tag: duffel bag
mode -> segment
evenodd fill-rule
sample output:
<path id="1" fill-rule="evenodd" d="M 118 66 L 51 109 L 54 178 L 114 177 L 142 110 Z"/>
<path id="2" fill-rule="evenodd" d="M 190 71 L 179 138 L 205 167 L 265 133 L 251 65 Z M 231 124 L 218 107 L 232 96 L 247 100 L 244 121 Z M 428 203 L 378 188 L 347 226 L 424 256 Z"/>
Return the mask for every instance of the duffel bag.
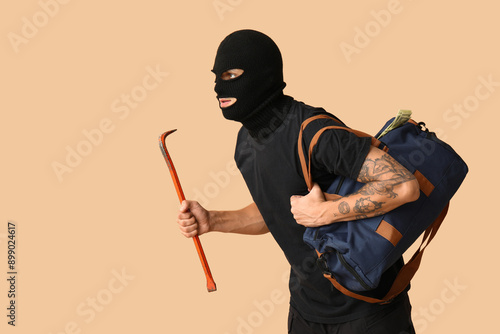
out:
<path id="1" fill-rule="evenodd" d="M 371 137 L 372 145 L 384 150 L 414 175 L 418 181 L 420 188 L 420 196 L 418 200 L 403 205 L 391 211 L 379 216 L 306 229 L 302 239 L 316 251 L 318 264 L 322 269 L 324 275 L 339 290 L 349 296 L 372 303 L 388 303 L 407 287 L 418 268 L 424 251 L 437 232 L 447 212 L 450 200 L 460 186 L 468 171 L 467 165 L 453 149 L 426 128 L 423 122 L 418 123 L 410 119 L 392 130 L 395 118 L 390 119 L 374 137 L 360 131 L 351 129 L 329 115 L 322 114 L 311 117 L 302 123 L 298 141 L 299 156 L 306 183 L 311 190 L 313 183 L 311 176 L 311 153 L 324 131 L 335 129 L 349 131 L 361 137 Z M 412 257 L 399 272 L 389 292 L 382 298 L 367 297 L 361 293 L 377 288 L 383 273 L 397 261 L 404 253 L 423 233 L 423 238 L 420 246 Z M 361 188 L 364 184 L 352 179 L 337 176 L 326 192 L 343 196 L 350 194 Z M 303 143 L 303 132 L 307 125 L 320 118 L 331 118 L 338 124 L 321 128 L 313 137 L 310 143 Z M 308 163 L 304 152 L 304 146 L 308 151 Z"/>

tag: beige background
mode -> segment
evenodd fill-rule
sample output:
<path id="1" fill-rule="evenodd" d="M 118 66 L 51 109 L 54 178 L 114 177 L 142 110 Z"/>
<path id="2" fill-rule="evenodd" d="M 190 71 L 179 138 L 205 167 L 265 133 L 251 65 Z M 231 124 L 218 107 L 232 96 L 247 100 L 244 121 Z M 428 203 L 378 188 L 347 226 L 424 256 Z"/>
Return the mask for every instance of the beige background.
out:
<path id="1" fill-rule="evenodd" d="M 237 209 L 249 203 L 250 196 L 232 161 L 237 124 L 224 120 L 214 98 L 212 66 L 217 45 L 229 32 L 248 27 L 268 33 L 280 46 L 284 58 L 286 93 L 310 104 L 323 107 L 342 118 L 352 126 L 373 133 L 400 108 L 413 109 L 415 120 L 423 120 L 456 148 L 470 166 L 470 174 L 452 202 L 450 215 L 428 253 L 411 289 L 415 324 L 420 334 L 495 332 L 499 293 L 495 272 L 498 238 L 496 158 L 500 97 L 499 6 L 493 1 L 468 1 L 380 0 L 367 3 L 244 0 L 164 1 L 26 1 L 2 2 L 0 11 L 1 59 L 0 139 L 2 156 L 0 192 L 0 332 L 5 333 L 285 333 L 288 306 L 287 263 L 270 236 L 256 237 L 214 234 L 201 237 L 219 291 L 207 294 L 203 273 L 192 242 L 181 236 L 175 222 L 178 200 L 156 139 L 165 130 L 180 129 L 167 140 L 187 197 L 196 197 L 211 209 Z M 7 221 L 17 222 L 18 253 L 17 320 L 15 329 L 7 325 Z M 87 156 L 68 158 L 69 150 L 78 150 Z M 95 134 L 91 145 L 84 133 Z M 56 174 L 53 164 L 66 167 Z M 341 47 L 350 48 L 351 54 L 344 53 Z"/>

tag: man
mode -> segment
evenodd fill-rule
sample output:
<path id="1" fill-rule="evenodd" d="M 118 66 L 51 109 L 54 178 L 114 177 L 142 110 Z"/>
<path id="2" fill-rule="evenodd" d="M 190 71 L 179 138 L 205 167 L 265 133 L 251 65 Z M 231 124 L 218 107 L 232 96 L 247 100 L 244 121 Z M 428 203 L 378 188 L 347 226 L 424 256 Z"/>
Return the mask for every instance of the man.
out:
<path id="1" fill-rule="evenodd" d="M 408 171 L 383 151 L 370 146 L 370 138 L 360 138 L 346 130 L 329 130 L 323 134 L 313 152 L 312 161 L 313 179 L 316 183 L 309 193 L 301 171 L 296 145 L 301 122 L 314 115 L 327 113 L 322 109 L 309 106 L 283 94 L 284 86 L 281 54 L 276 44 L 267 36 L 254 30 L 241 30 L 228 35 L 218 47 L 213 70 L 216 76 L 215 90 L 224 118 L 242 123 L 238 136 L 235 154 L 235 160 L 255 201 L 243 209 L 232 211 L 208 211 L 195 201 L 184 201 L 177 216 L 181 231 L 187 238 L 213 231 L 258 235 L 271 232 L 291 265 L 290 292 L 289 333 L 315 333 L 414 333 L 410 315 L 411 306 L 406 291 L 388 305 L 371 304 L 348 297 L 337 291 L 314 264 L 315 252 L 301 240 L 305 227 L 322 225 L 379 215 L 419 197 L 418 183 Z M 357 193 L 327 201 L 321 192 L 332 182 L 333 175 L 342 175 L 367 183 Z M 382 296 L 388 289 L 401 265 L 401 260 L 385 273 L 379 287 L 370 293 L 375 296 Z M 322 119 L 311 123 L 304 132 L 305 144 L 309 142 L 316 131 L 324 126 L 334 124 L 332 120 Z"/>

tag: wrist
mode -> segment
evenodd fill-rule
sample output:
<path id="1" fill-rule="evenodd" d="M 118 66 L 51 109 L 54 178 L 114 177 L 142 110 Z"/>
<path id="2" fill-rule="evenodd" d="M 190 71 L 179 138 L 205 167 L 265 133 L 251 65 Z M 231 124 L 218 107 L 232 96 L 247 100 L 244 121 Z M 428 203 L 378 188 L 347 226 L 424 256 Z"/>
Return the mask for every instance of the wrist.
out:
<path id="1" fill-rule="evenodd" d="M 234 212 L 232 211 L 208 211 L 208 226 L 209 232 L 222 232 L 224 233 L 231 232 L 231 228 L 233 227 L 231 223 L 235 221 Z"/>
<path id="2" fill-rule="evenodd" d="M 324 223 L 321 225 L 328 225 L 334 223 L 336 218 L 335 209 L 336 207 L 335 202 L 331 201 L 326 201 L 322 203 L 321 204 L 321 221 Z"/>
<path id="3" fill-rule="evenodd" d="M 218 211 L 208 211 L 208 232 L 211 232 L 218 231 L 220 224 L 220 219 L 221 221 L 220 214 Z"/>

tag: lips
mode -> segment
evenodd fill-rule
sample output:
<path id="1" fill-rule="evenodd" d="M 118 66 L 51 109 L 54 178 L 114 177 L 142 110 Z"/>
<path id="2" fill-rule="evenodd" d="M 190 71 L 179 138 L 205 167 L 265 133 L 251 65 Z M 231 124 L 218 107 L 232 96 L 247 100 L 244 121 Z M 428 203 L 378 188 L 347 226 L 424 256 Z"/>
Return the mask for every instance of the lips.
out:
<path id="1" fill-rule="evenodd" d="M 230 106 L 232 103 L 233 105 L 233 103 L 232 99 L 226 98 L 221 98 L 219 99 L 220 103 L 220 107 L 223 108 Z"/>

